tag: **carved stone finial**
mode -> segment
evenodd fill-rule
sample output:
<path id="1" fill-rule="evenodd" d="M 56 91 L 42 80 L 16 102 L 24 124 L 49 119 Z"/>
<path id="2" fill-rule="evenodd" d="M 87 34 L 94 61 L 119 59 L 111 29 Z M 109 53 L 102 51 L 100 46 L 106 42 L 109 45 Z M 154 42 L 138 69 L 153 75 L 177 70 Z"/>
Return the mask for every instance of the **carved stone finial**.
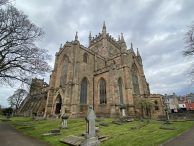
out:
<path id="1" fill-rule="evenodd" d="M 137 49 L 137 56 L 140 56 L 140 54 L 138 50 L 138 47 Z"/>
<path id="2" fill-rule="evenodd" d="M 78 32 L 76 31 L 75 39 L 77 42 L 78 38 Z"/>
<path id="3" fill-rule="evenodd" d="M 142 59 L 138 50 L 138 47 L 137 50 L 137 55 L 138 61 L 142 66 Z"/>
<path id="4" fill-rule="evenodd" d="M 102 34 L 106 34 L 106 29 L 105 20 L 103 23 Z"/>
<path id="5" fill-rule="evenodd" d="M 103 29 L 106 29 L 105 20 L 103 23 Z"/>
<path id="6" fill-rule="evenodd" d="M 133 45 L 131 41 L 131 49 L 133 49 Z"/>
<path id="7" fill-rule="evenodd" d="M 92 37 L 91 34 L 91 30 L 89 33 L 89 47 L 91 44 Z"/>
<path id="8" fill-rule="evenodd" d="M 128 49 L 127 48 L 126 43 L 123 36 L 123 33 L 121 33 L 121 41 L 120 39 L 121 48 L 124 50 Z"/>
<path id="9" fill-rule="evenodd" d="M 123 33 L 121 33 L 121 41 L 124 42 L 125 42 L 123 35 Z"/>
<path id="10" fill-rule="evenodd" d="M 137 56 L 141 56 L 140 55 L 137 47 Z"/>
<path id="11" fill-rule="evenodd" d="M 89 33 L 89 39 L 93 38 L 92 37 L 91 34 L 91 30 Z"/>

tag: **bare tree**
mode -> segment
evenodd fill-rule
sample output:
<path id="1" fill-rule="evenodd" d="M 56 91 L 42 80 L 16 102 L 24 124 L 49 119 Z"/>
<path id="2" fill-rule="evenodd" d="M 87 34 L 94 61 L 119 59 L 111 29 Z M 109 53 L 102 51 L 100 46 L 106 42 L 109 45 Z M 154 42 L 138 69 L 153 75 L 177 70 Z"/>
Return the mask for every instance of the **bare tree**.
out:
<path id="1" fill-rule="evenodd" d="M 194 55 L 194 24 L 192 25 L 191 25 L 185 35 L 185 39 L 186 49 L 184 52 L 184 55 L 187 56 Z"/>
<path id="2" fill-rule="evenodd" d="M 7 4 L 9 1 L 10 0 L 0 0 L 0 6 Z"/>
<path id="3" fill-rule="evenodd" d="M 43 74 L 52 70 L 46 61 L 50 59 L 50 55 L 48 55 L 48 50 L 38 48 L 35 44 L 35 41 L 43 35 L 43 31 L 38 27 L 35 24 L 31 23 L 27 16 L 25 15 L 15 7 L 8 5 L 6 9 L 0 9 L 0 65 L 0 84 L 7 84 L 12 85 L 13 81 L 18 80 L 27 83 L 27 79 L 33 75 L 38 75 L 36 74 L 45 75 Z"/>
<path id="4" fill-rule="evenodd" d="M 8 101 L 11 107 L 14 108 L 15 108 L 16 111 L 16 113 L 21 104 L 24 98 L 27 96 L 28 92 L 26 90 L 22 89 L 17 89 L 19 90 L 16 90 L 12 96 L 8 97 Z"/>

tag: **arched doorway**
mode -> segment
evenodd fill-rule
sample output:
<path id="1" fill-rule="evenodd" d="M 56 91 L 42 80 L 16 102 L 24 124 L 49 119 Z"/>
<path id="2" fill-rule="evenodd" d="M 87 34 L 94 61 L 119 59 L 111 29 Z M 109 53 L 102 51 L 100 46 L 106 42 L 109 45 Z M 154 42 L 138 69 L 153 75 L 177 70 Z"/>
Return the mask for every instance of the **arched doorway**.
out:
<path id="1" fill-rule="evenodd" d="M 55 114 L 60 114 L 61 111 L 62 101 L 61 95 L 59 94 L 56 99 L 56 103 L 55 101 L 56 105 L 55 110 Z"/>

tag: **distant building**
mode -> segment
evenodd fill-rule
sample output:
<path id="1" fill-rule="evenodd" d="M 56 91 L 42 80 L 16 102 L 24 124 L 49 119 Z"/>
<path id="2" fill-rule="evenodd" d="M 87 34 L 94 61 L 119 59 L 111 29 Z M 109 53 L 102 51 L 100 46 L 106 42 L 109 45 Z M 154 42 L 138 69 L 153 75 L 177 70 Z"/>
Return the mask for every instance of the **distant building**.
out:
<path id="1" fill-rule="evenodd" d="M 186 103 L 187 99 L 185 98 L 187 97 L 181 96 L 177 98 L 178 100 L 178 111 L 181 112 L 186 111 L 187 110 Z"/>
<path id="2" fill-rule="evenodd" d="M 191 94 L 186 95 L 186 102 L 185 102 L 187 110 L 190 110 L 194 111 L 194 94 L 193 93 L 189 93 Z"/>
<path id="3" fill-rule="evenodd" d="M 173 95 L 167 95 L 167 93 L 164 97 L 164 102 L 166 105 L 168 109 L 168 111 L 173 113 L 174 112 L 178 112 L 179 105 L 178 98 L 178 97 L 174 92 Z"/>
<path id="4" fill-rule="evenodd" d="M 29 94 L 27 96 L 23 101 L 19 109 L 19 114 L 25 116 L 31 116 L 33 114 L 40 115 L 38 116 L 43 116 L 45 111 L 46 101 L 47 100 L 48 84 L 42 79 L 33 78 L 31 83 L 30 90 Z"/>

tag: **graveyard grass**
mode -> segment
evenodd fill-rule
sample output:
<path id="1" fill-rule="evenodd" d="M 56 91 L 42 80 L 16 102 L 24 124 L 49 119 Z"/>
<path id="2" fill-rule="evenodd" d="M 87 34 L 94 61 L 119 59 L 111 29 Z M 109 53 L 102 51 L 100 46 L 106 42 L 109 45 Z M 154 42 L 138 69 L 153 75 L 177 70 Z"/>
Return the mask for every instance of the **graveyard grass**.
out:
<path id="1" fill-rule="evenodd" d="M 111 122 L 115 119 L 108 118 L 103 119 L 96 119 L 96 126 L 99 126 L 100 130 L 98 134 L 103 135 L 108 137 L 108 140 L 104 141 L 100 146 L 112 146 L 116 145 L 121 146 L 155 146 L 162 143 L 167 140 L 189 129 L 194 126 L 194 121 L 185 121 L 173 122 L 170 124 L 165 124 L 161 121 L 151 120 L 144 120 L 144 122 L 137 120 L 120 125 L 114 124 Z M 55 146 L 66 146 L 58 141 L 66 136 L 73 135 L 81 136 L 80 135 L 85 132 L 86 127 L 86 123 L 84 119 L 68 119 L 68 129 L 61 129 L 61 135 L 53 136 L 42 136 L 42 134 L 49 131 L 53 129 L 59 128 L 61 121 L 60 119 L 40 120 L 33 120 L 30 118 L 26 118 L 16 117 L 11 119 L 10 123 L 25 134 L 32 136 L 47 142 Z M 104 124 L 104 126 L 101 126 L 100 122 Z"/>

